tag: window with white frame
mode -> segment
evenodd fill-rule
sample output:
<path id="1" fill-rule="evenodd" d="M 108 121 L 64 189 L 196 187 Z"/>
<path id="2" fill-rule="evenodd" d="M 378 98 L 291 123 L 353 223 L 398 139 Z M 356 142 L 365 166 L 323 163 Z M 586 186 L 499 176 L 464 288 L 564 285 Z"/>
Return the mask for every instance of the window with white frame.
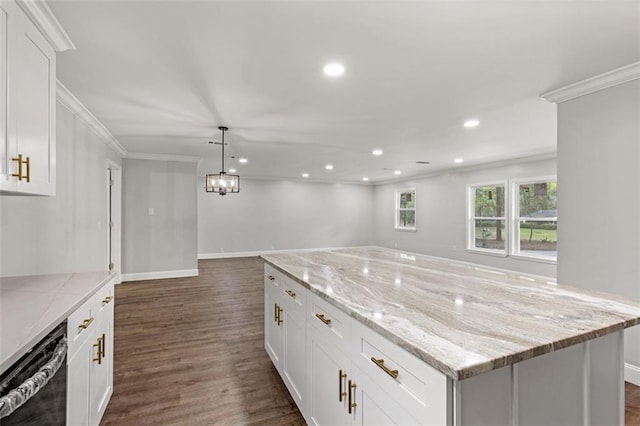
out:
<path id="1" fill-rule="evenodd" d="M 507 255 L 507 231 L 505 227 L 506 221 L 506 185 L 502 183 L 492 184 L 468 185 L 468 213 L 467 246 L 468 250 L 476 250 L 488 253 Z"/>
<path id="2" fill-rule="evenodd" d="M 396 195 L 395 230 L 405 230 L 416 231 L 416 191 L 414 187 L 413 189 L 397 190 Z"/>
<path id="3" fill-rule="evenodd" d="M 513 206 L 513 216 L 516 220 L 512 221 L 513 225 L 511 250 L 511 254 L 515 256 L 555 262 L 557 257 L 557 181 L 555 177 L 550 178 L 530 179 L 512 182 Z"/>

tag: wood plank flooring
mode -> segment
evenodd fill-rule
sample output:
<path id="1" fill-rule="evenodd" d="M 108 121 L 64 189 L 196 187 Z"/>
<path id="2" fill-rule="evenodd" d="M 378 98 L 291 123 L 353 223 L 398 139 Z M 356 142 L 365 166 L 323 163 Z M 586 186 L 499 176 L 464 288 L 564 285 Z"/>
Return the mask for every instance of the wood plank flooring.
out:
<path id="1" fill-rule="evenodd" d="M 305 423 L 264 349 L 263 316 L 263 263 L 257 258 L 199 261 L 199 277 L 126 283 L 116 286 L 114 349 L 114 393 L 102 421 L 103 425 L 161 425 L 246 424 L 301 425 Z"/>
<path id="2" fill-rule="evenodd" d="M 304 425 L 304 420 L 263 348 L 263 263 L 258 257 L 199 261 L 200 277 L 124 283 L 116 287 L 114 350 L 114 393 L 103 419 L 102 425 L 203 425 L 207 424 L 234 425 Z M 640 387 L 626 383 L 626 425 L 640 425 Z"/>

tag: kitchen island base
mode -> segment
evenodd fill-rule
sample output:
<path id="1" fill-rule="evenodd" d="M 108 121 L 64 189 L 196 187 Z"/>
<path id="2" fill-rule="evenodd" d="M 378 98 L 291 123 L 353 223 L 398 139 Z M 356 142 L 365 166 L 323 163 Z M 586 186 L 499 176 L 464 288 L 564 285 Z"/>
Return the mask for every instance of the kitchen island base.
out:
<path id="1" fill-rule="evenodd" d="M 623 330 L 460 380 L 452 379 L 309 291 L 270 266 L 265 266 L 265 348 L 307 423 L 315 425 L 356 424 L 426 424 L 460 426 L 469 425 L 624 425 Z"/>

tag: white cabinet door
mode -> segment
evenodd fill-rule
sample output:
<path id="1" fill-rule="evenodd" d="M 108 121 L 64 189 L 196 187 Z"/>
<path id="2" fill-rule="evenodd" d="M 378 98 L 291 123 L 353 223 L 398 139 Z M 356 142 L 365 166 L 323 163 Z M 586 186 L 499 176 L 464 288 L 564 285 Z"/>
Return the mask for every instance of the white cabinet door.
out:
<path id="1" fill-rule="evenodd" d="M 309 363 L 308 367 L 309 373 L 309 419 L 312 424 L 321 426 L 345 425 L 350 424 L 351 420 L 348 411 L 348 370 L 350 366 L 350 360 L 341 350 L 321 337 L 312 327 L 308 327 L 308 333 Z"/>
<path id="2" fill-rule="evenodd" d="M 113 352 L 112 344 L 113 340 L 113 303 L 105 304 L 105 308 L 99 313 L 96 331 L 95 342 L 98 346 L 94 351 L 94 358 L 92 362 L 90 392 L 90 424 L 94 425 L 98 425 L 105 411 L 112 392 Z"/>
<path id="3" fill-rule="evenodd" d="M 67 369 L 68 373 L 67 382 L 67 425 L 89 425 L 89 413 L 90 375 L 93 350 L 91 344 L 94 338 L 91 336 L 68 362 Z"/>
<path id="4" fill-rule="evenodd" d="M 10 148 L 8 144 L 7 131 L 7 114 L 8 110 L 7 99 L 8 59 L 8 33 L 9 29 L 8 22 L 8 2 L 2 1 L 0 4 L 0 190 L 9 190 L 12 186 L 15 191 L 15 179 L 11 179 L 9 169 L 11 156 L 15 154 Z M 14 7 L 16 5 L 11 3 Z"/>
<path id="5" fill-rule="evenodd" d="M 269 283 L 265 283 L 264 311 L 265 329 L 265 350 L 280 373 L 284 357 L 284 334 L 282 324 L 283 322 L 281 318 L 282 312 L 281 302 L 274 287 Z"/>
<path id="6" fill-rule="evenodd" d="M 304 313 L 297 315 L 285 307 L 283 313 L 284 341 L 284 359 L 282 367 L 283 378 L 290 392 L 301 411 L 305 411 L 306 403 L 306 330 Z"/>
<path id="7" fill-rule="evenodd" d="M 40 32 L 13 1 L 1 1 L 0 29 L 3 33 L 0 50 L 3 61 L 0 70 L 0 100 L 3 105 L 0 109 L 0 130 L 3 136 L 0 137 L 0 190 L 20 193 L 42 195 L 55 195 L 55 144 L 56 62 L 55 51 Z M 19 173 L 20 177 L 12 176 Z"/>

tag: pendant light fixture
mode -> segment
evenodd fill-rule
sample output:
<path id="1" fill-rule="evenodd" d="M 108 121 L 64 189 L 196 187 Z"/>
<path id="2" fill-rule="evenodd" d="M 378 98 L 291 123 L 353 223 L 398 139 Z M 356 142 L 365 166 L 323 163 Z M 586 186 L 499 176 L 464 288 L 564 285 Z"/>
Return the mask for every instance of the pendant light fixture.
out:
<path id="1" fill-rule="evenodd" d="M 230 175 L 225 172 L 224 165 L 224 151 L 225 147 L 224 136 L 228 128 L 224 126 L 219 126 L 218 128 L 222 133 L 222 142 L 208 142 L 212 144 L 214 143 L 222 145 L 222 170 L 217 174 L 207 174 L 205 178 L 205 186 L 206 192 L 218 193 L 223 196 L 229 193 L 239 193 L 240 178 L 239 175 Z"/>

